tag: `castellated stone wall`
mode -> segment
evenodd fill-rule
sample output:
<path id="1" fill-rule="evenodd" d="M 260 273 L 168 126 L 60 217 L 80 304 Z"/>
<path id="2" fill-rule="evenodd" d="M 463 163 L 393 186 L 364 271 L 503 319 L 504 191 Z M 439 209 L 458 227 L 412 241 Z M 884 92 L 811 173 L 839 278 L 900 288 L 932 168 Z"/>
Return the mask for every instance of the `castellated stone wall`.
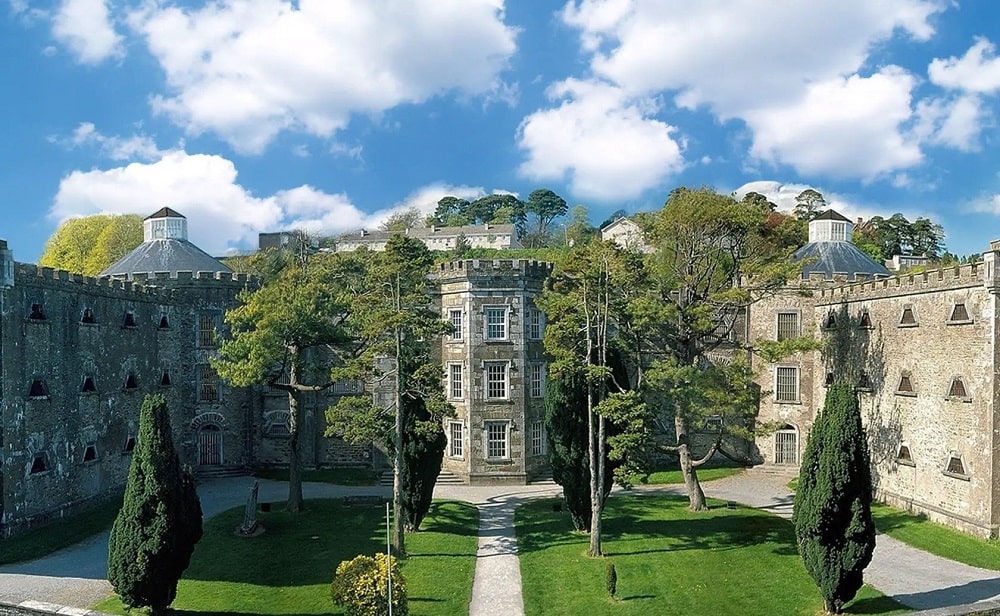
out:
<path id="1" fill-rule="evenodd" d="M 828 315 L 845 306 L 858 327 L 866 324 L 867 352 L 863 361 L 868 383 L 859 383 L 859 397 L 870 444 L 878 498 L 979 536 L 996 536 L 1000 514 L 997 485 L 997 352 L 996 335 L 998 314 L 992 263 L 995 253 L 986 253 L 986 262 L 842 286 L 807 282 L 811 292 L 807 298 L 791 292 L 754 307 L 751 327 L 756 337 L 774 338 L 778 311 L 801 310 L 803 333 L 824 337 L 823 326 Z M 776 460 L 776 451 L 787 438 L 776 433 L 758 439 L 757 445 L 766 464 L 797 465 L 814 417 L 822 408 L 827 376 L 819 352 L 801 354 L 761 371 L 760 382 L 765 389 L 774 381 L 776 367 L 786 365 L 800 368 L 801 403 L 778 403 L 769 395 L 761 405 L 760 419 L 794 427 L 798 435 L 796 460 Z M 859 321 L 867 313 L 867 324 Z"/>
<path id="2" fill-rule="evenodd" d="M 137 277 L 134 281 L 94 279 L 47 268 L 17 263 L 13 287 L 4 291 L 0 328 L 0 376 L 2 380 L 2 455 L 0 535 L 22 532 L 33 525 L 72 513 L 92 502 L 121 494 L 137 435 L 139 410 L 146 393 L 164 393 L 172 413 L 173 434 L 183 463 L 195 469 L 202 464 L 200 434 L 208 427 L 216 432 L 215 465 L 247 466 L 250 462 L 254 395 L 250 390 L 229 388 L 220 380 L 210 395 L 202 394 L 203 376 L 216 344 L 201 333 L 203 314 L 221 325 L 221 316 L 250 281 L 245 276 L 182 272 L 172 278 L 166 274 Z"/>
<path id="3" fill-rule="evenodd" d="M 443 318 L 456 324 L 456 333 L 443 339 L 440 352 L 449 399 L 456 409 L 456 417 L 445 420 L 445 430 L 449 438 L 443 468 L 470 484 L 495 483 L 523 484 L 548 472 L 544 426 L 544 383 L 547 373 L 543 352 L 544 316 L 533 304 L 552 268 L 549 263 L 515 259 L 511 260 L 463 260 L 442 264 L 433 276 L 438 286 L 434 300 Z"/>

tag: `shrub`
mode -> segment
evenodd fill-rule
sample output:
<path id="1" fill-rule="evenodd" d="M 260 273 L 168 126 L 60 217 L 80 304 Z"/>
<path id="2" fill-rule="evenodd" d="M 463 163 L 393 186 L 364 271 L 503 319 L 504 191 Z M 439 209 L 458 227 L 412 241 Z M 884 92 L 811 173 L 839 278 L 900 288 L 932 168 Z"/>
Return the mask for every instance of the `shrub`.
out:
<path id="1" fill-rule="evenodd" d="M 609 596 L 614 597 L 616 593 L 617 585 L 617 575 L 615 566 L 613 562 L 608 561 L 606 565 L 606 586 Z"/>
<path id="2" fill-rule="evenodd" d="M 177 583 L 190 561 L 195 545 L 202 535 L 202 512 L 193 480 L 188 472 L 182 470 L 172 439 L 166 400 L 161 394 L 146 396 L 140 411 L 139 434 L 131 463 L 122 507 L 112 527 L 109 540 L 108 581 L 127 607 L 150 607 L 153 613 L 163 612 L 175 598 Z"/>
<path id="3" fill-rule="evenodd" d="M 384 616 L 388 614 L 387 591 L 387 572 L 391 570 L 393 615 L 406 616 L 408 611 L 405 580 L 399 570 L 397 559 L 377 553 L 374 558 L 364 555 L 360 555 L 349 561 L 343 561 L 338 565 L 331 587 L 331 597 L 334 603 L 345 608 L 347 616 Z"/>

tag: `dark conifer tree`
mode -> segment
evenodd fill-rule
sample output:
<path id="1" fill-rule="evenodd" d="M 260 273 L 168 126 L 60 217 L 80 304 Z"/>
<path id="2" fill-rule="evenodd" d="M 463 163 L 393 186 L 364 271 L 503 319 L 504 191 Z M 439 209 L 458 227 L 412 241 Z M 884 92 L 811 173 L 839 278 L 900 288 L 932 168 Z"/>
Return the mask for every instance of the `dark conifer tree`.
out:
<path id="1" fill-rule="evenodd" d="M 154 614 L 163 612 L 174 600 L 178 581 L 189 563 L 195 545 L 202 535 L 202 512 L 191 475 L 182 469 L 172 439 L 166 400 L 161 394 L 146 396 L 140 412 L 139 433 L 129 471 L 123 505 L 112 527 L 109 542 L 108 578 L 114 590 L 127 607 L 149 607 Z"/>
<path id="2" fill-rule="evenodd" d="M 402 440 L 403 448 L 401 479 L 403 486 L 403 495 L 402 500 L 406 531 L 416 531 L 429 510 L 437 477 L 441 470 L 447 438 L 442 428 L 442 423 L 428 412 L 424 400 L 420 398 L 405 397 L 403 401 L 404 429 Z"/>
<path id="3" fill-rule="evenodd" d="M 798 549 L 807 570 L 819 587 L 828 612 L 841 613 L 844 604 L 852 599 L 863 584 L 863 570 L 870 563 L 875 544 L 875 528 L 871 513 L 872 481 L 867 442 L 862 427 L 857 395 L 852 384 L 836 382 L 828 388 L 823 410 L 816 420 L 809 436 L 800 471 L 793 516 Z"/>
<path id="4" fill-rule="evenodd" d="M 545 387 L 545 426 L 549 446 L 548 451 L 554 481 L 563 488 L 564 499 L 575 529 L 589 531 L 592 517 L 588 456 L 587 406 L 586 402 L 587 388 L 582 378 L 567 376 L 557 377 L 551 376 Z M 605 474 L 604 496 L 609 493 L 613 482 L 613 468 L 607 460 L 608 470 Z"/>

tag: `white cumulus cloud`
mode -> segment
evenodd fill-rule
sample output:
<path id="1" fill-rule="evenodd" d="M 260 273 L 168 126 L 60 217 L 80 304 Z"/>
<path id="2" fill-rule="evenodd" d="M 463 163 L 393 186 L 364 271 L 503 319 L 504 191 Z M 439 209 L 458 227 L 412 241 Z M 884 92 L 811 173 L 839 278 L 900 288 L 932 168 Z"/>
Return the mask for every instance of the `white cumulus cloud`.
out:
<path id="1" fill-rule="evenodd" d="M 980 93 L 994 93 L 1000 90 L 1000 59 L 996 55 L 996 46 L 986 38 L 979 38 L 962 58 L 935 59 L 928 67 L 928 74 L 932 83 L 947 88 Z"/>
<path id="2" fill-rule="evenodd" d="M 660 184 L 683 167 L 684 162 L 680 145 L 672 136 L 675 128 L 651 117 L 657 107 L 655 101 L 647 97 L 631 98 L 620 88 L 604 82 L 569 79 L 550 86 L 547 95 L 560 104 L 556 107 L 535 112 L 524 119 L 518 131 L 518 145 L 528 156 L 519 169 L 522 175 L 535 180 L 569 180 L 573 193 L 581 197 L 602 201 L 630 199 Z"/>
<path id="3" fill-rule="evenodd" d="M 243 152 L 261 152 L 280 131 L 290 129 L 326 138 L 347 125 L 353 114 L 375 114 L 404 103 L 418 103 L 449 92 L 470 95 L 501 93 L 507 90 L 500 77 L 516 47 L 516 30 L 506 25 L 500 0 L 406 0 L 391 3 L 350 0 L 331 2 L 324 0 L 244 0 L 240 2 L 210 3 L 199 9 L 153 4 L 131 14 L 130 24 L 142 37 L 166 74 L 170 94 L 153 98 L 154 107 L 194 134 L 211 130 Z"/>
<path id="4" fill-rule="evenodd" d="M 123 53 L 122 43 L 124 38 L 117 33 L 110 19 L 108 0 L 62 0 L 52 17 L 52 31 L 54 38 L 67 47 L 81 64 L 96 64 L 113 57 L 120 57 Z"/>

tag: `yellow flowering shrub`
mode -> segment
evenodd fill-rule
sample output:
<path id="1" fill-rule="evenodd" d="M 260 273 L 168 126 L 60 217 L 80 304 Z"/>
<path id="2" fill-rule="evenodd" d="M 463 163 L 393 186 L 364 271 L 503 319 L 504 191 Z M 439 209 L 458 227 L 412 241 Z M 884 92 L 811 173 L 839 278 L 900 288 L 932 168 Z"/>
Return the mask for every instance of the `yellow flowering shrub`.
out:
<path id="1" fill-rule="evenodd" d="M 338 565 L 331 587 L 331 597 L 334 603 L 346 609 L 347 616 L 388 616 L 388 571 L 391 570 L 392 594 L 392 612 L 394 616 L 406 616 L 408 611 L 405 580 L 399 570 L 397 559 L 380 553 L 372 557 L 360 555 L 349 561 L 343 561 Z"/>

